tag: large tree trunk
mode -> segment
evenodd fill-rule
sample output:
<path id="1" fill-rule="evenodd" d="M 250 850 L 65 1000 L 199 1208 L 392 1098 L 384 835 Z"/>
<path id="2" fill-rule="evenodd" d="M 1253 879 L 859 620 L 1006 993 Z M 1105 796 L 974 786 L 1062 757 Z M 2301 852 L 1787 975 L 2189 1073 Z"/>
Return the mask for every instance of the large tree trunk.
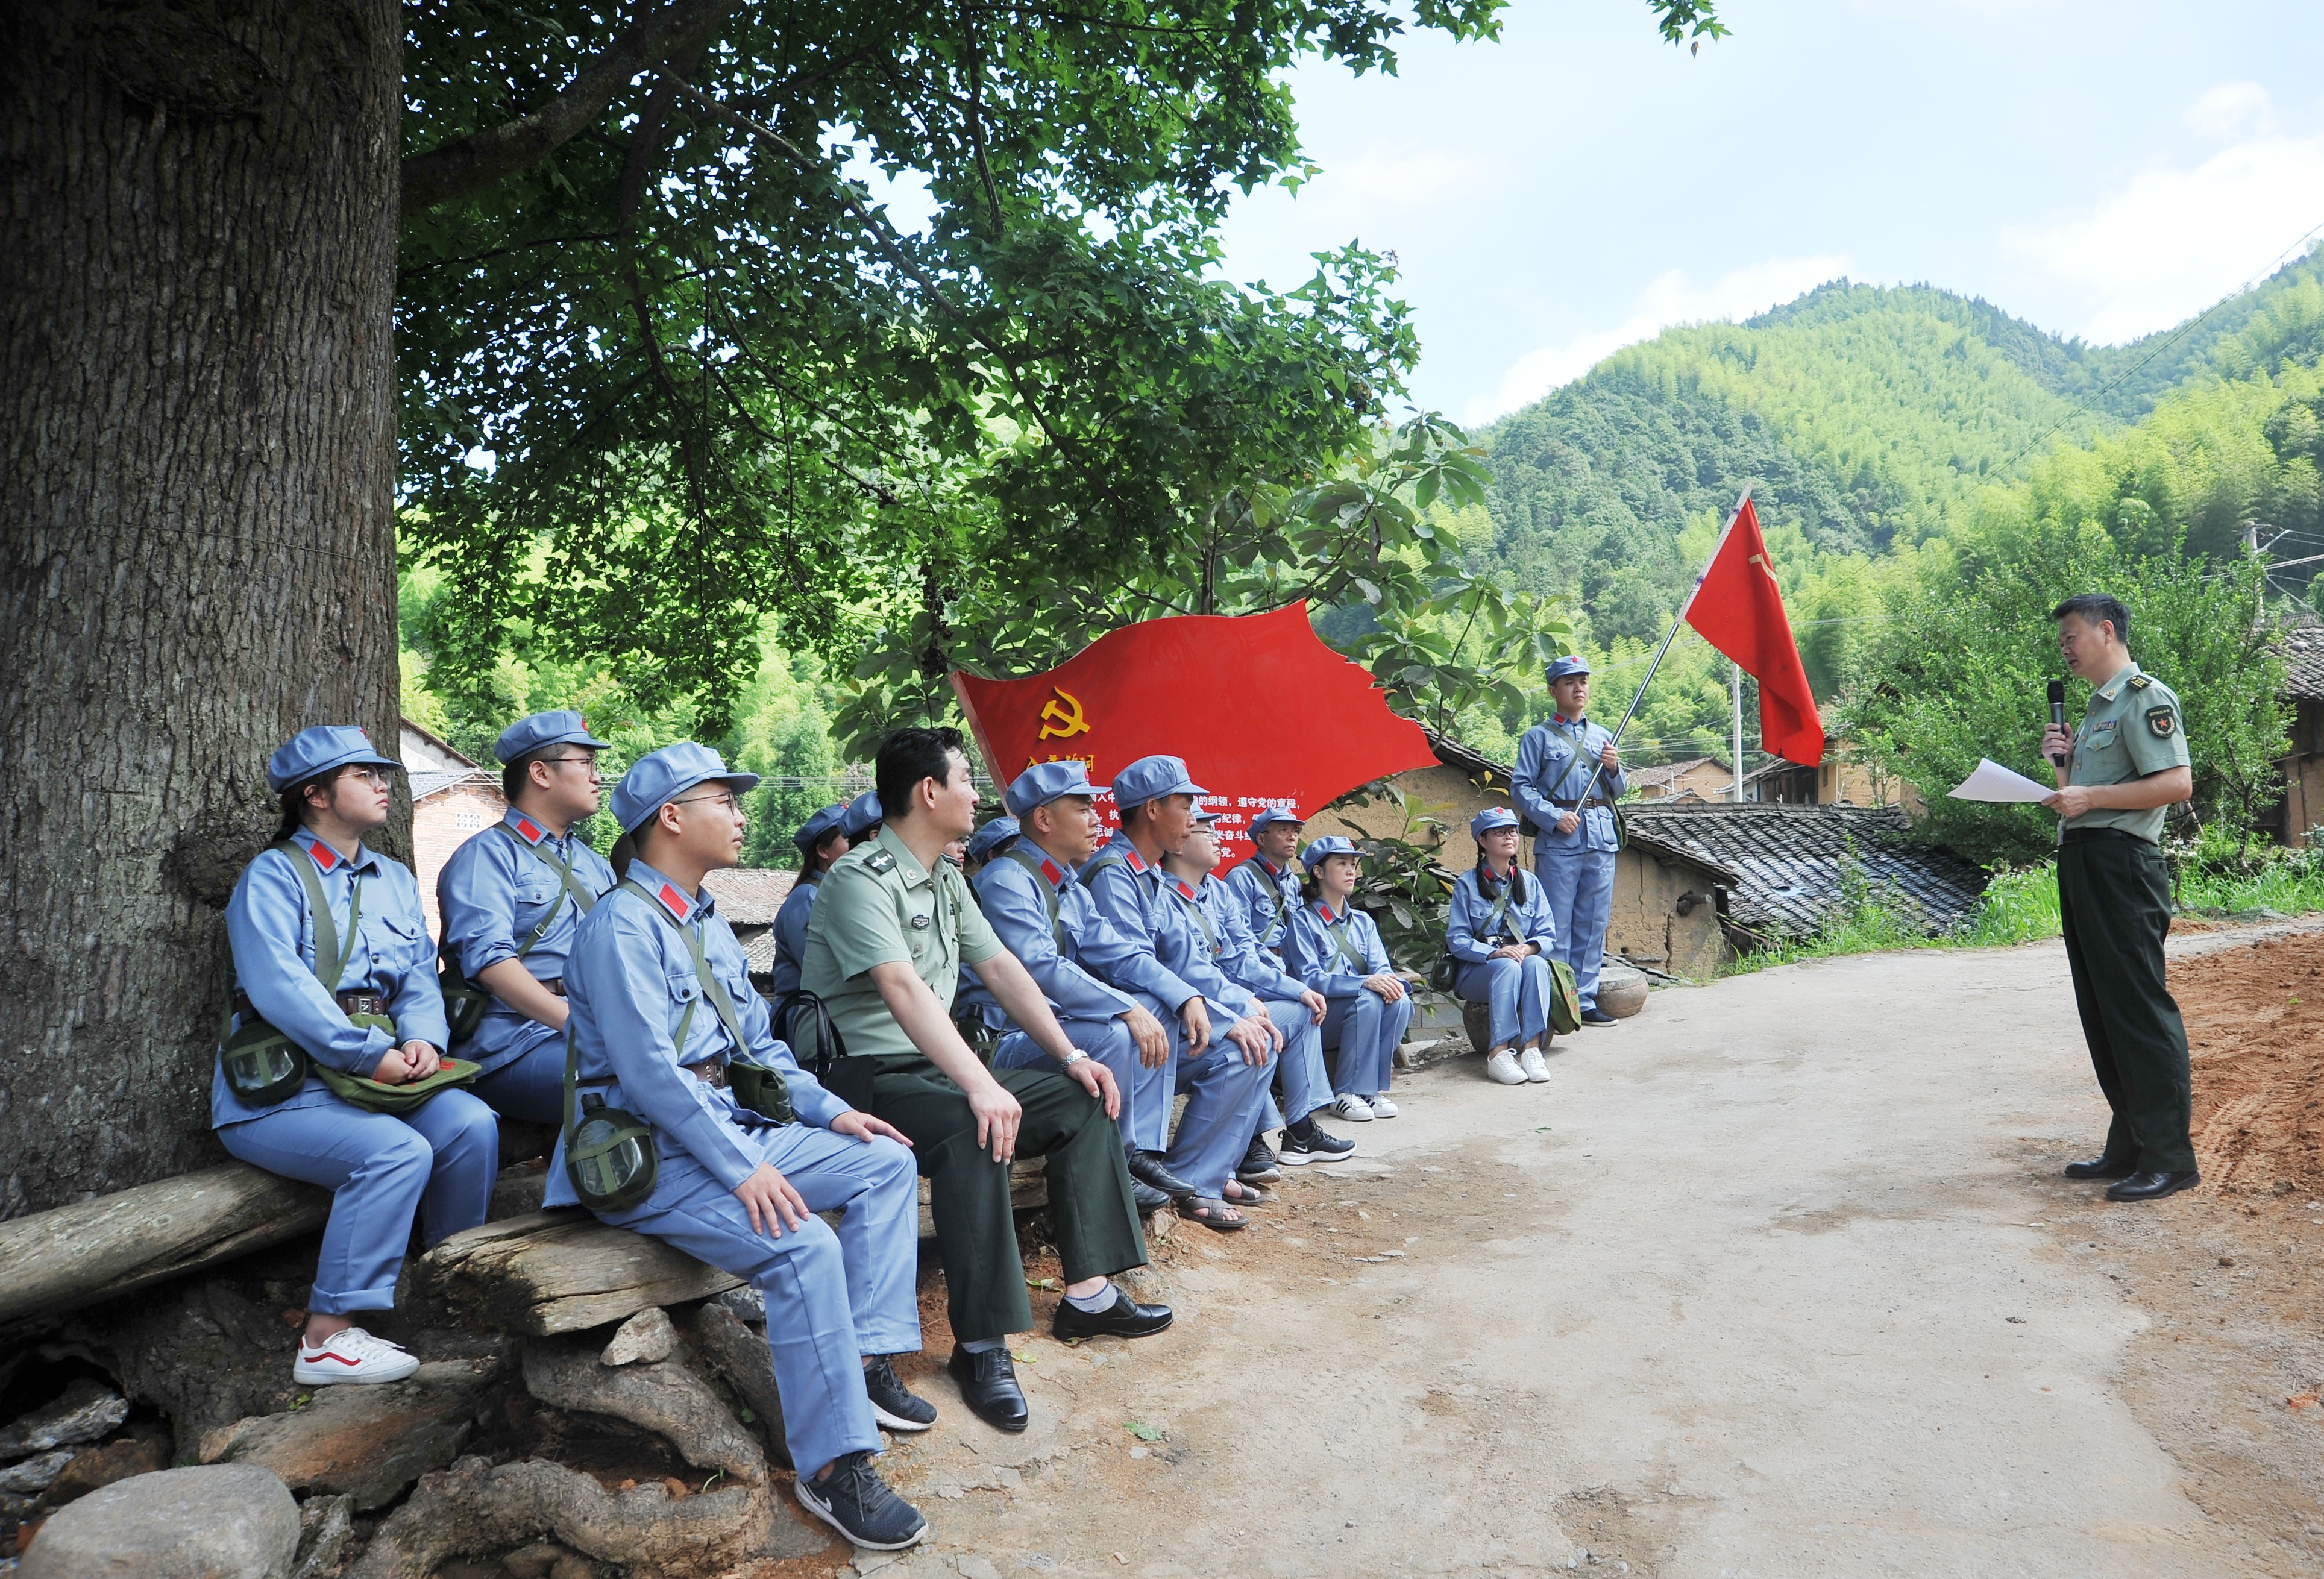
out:
<path id="1" fill-rule="evenodd" d="M 401 35 L 396 0 L 18 0 L 0 11 L 0 1217 L 142 1183 L 217 1158 L 207 1105 L 214 1033 L 230 974 L 220 913 L 235 876 L 272 826 L 263 763 L 281 740 L 309 723 L 357 722 L 391 746 L 396 725 L 392 312 Z"/>

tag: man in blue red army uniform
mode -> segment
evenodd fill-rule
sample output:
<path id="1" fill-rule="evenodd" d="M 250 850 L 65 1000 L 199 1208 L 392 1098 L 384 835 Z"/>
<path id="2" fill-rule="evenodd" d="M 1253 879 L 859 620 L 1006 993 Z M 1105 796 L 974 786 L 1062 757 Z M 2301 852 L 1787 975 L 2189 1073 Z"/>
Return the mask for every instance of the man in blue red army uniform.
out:
<path id="1" fill-rule="evenodd" d="M 1254 854 L 1233 868 L 1223 880 L 1234 900 L 1243 907 L 1247 927 L 1259 947 L 1280 959 L 1288 919 L 1302 902 L 1300 881 L 1293 861 L 1304 822 L 1294 811 L 1272 807 L 1262 809 L 1251 821 L 1249 831 L 1256 847 Z"/>
<path id="2" fill-rule="evenodd" d="M 1082 869 L 1081 878 L 1114 928 L 1149 951 L 1159 966 L 1157 1001 L 1171 1017 L 1173 1077 L 1162 1103 L 1139 1111 L 1126 1137 L 1133 1150 L 1132 1174 L 1171 1196 L 1181 1215 L 1223 1232 L 1240 1229 L 1249 1221 L 1228 1199 L 1227 1184 L 1244 1158 L 1265 1106 L 1271 1063 L 1282 1039 L 1261 1003 L 1221 972 L 1183 907 L 1170 894 L 1159 863 L 1166 854 L 1181 849 L 1192 833 L 1201 790 L 1176 756 L 1153 755 L 1135 761 L 1115 775 L 1111 787 L 1122 826 Z M 1190 1092 L 1176 1136 L 1168 1134 L 1168 1092 Z"/>
<path id="3" fill-rule="evenodd" d="M 576 831 L 598 808 L 602 780 L 595 757 L 607 743 L 591 734 L 579 712 L 562 710 L 533 714 L 504 729 L 494 745 L 508 808 L 501 822 L 468 838 L 449 858 L 437 878 L 444 957 L 461 986 L 453 1001 L 455 1051 L 483 1069 L 474 1092 L 503 1115 L 549 1125 L 561 1122 L 566 1020 L 565 969 L 580 921 L 616 881 L 611 866 Z"/>
<path id="4" fill-rule="evenodd" d="M 911 1143 L 891 1126 L 826 1091 L 773 1035 L 768 1006 L 750 984 L 746 958 L 702 880 L 708 871 L 739 864 L 746 820 L 739 798 L 759 781 L 696 743 L 680 742 L 639 760 L 613 792 L 612 808 L 636 852 L 616 886 L 581 923 L 568 965 L 567 1103 L 595 1097 L 595 1112 L 638 1115 L 650 1128 L 654 1166 L 638 1180 L 639 1198 L 591 1202 L 602 1220 L 659 1238 L 759 1288 L 766 1303 L 768 1342 L 801 1505 L 862 1547 L 895 1550 L 920 1540 L 926 1521 L 884 1483 L 872 1462 L 882 1446 L 878 1429 L 926 1430 L 936 1411 L 901 1385 L 887 1356 L 920 1348 L 916 1288 L 918 1201 Z M 547 1206 L 576 1205 L 581 1197 L 567 1159 L 582 1131 L 570 1116 L 549 1178 Z M 836 1231 L 816 1214 L 843 1210 Z"/>
<path id="5" fill-rule="evenodd" d="M 1597 1007 L 1596 993 L 1610 910 L 1619 830 L 1611 805 L 1628 788 L 1610 732 L 1587 717 L 1591 670 L 1580 656 L 1565 656 L 1554 660 L 1545 670 L 1555 710 L 1550 719 L 1528 730 L 1521 742 L 1511 790 L 1532 828 L 1536 870 L 1553 911 L 1560 955 L 1574 973 L 1582 1024 L 1608 1028 L 1619 1022 Z"/>
<path id="6" fill-rule="evenodd" d="M 1073 1042 L 1111 1070 L 1122 1096 L 1121 1131 L 1135 1136 L 1141 1115 L 1168 1114 L 1171 1042 L 1159 1017 L 1171 980 L 1144 943 L 1121 934 L 1104 919 L 1075 873 L 1095 852 L 1102 828 L 1093 803 L 1105 788 L 1090 783 L 1083 762 L 1063 761 L 1031 765 L 1009 786 L 1006 798 L 1019 833 L 1016 843 L 981 869 L 974 882 L 980 906 L 1005 947 L 1023 963 Z M 1044 1054 L 986 993 L 982 998 L 986 1025 L 1001 1034 L 994 1058 L 995 1067 L 1039 1067 Z M 1125 1140 L 1125 1162 L 1132 1168 L 1133 1193 L 1141 1213 L 1170 1206 L 1171 1196 L 1136 1178 L 1144 1159 L 1129 1155 L 1136 1140 Z"/>
<path id="7" fill-rule="evenodd" d="M 853 845 L 853 840 L 844 831 L 847 808 L 835 802 L 815 812 L 794 832 L 793 842 L 800 855 L 799 873 L 779 910 L 772 931 L 773 955 L 770 984 L 773 1000 L 779 1004 L 798 989 L 807 928 L 814 900 L 825 872 Z"/>

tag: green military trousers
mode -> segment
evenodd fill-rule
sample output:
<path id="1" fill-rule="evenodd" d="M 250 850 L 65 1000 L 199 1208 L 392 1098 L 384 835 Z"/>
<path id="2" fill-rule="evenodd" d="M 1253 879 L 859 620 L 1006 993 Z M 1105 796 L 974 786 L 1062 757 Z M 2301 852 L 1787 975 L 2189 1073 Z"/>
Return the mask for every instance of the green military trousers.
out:
<path id="1" fill-rule="evenodd" d="M 2114 1113 L 2103 1154 L 2109 1161 L 2135 1163 L 2140 1170 L 2190 1171 L 2198 1166 L 2190 1138 L 2192 1081 L 2183 1020 L 2166 985 L 2163 945 L 2170 919 L 2168 873 L 2158 848 L 2144 839 L 2107 830 L 2068 830 L 2059 851 L 2058 877 L 2063 931 L 2077 1004 L 2098 1081 Z"/>
<path id="2" fill-rule="evenodd" d="M 1030 1331 L 1034 1325 L 1011 1208 L 1010 1168 L 977 1144 L 975 1118 L 962 1090 L 922 1057 L 875 1056 L 868 1110 L 911 1137 L 920 1173 L 932 1181 L 932 1215 L 948 1290 L 948 1312 L 955 1340 L 969 1341 Z M 1066 1283 L 1144 1265 L 1148 1258 L 1118 1128 L 1100 1102 L 1067 1076 L 1052 1070 L 1019 1068 L 991 1071 L 1022 1106 L 1016 1156 L 1045 1158 L 1048 1203 Z M 830 1084 L 844 1094 L 849 1083 L 843 1074 Z"/>

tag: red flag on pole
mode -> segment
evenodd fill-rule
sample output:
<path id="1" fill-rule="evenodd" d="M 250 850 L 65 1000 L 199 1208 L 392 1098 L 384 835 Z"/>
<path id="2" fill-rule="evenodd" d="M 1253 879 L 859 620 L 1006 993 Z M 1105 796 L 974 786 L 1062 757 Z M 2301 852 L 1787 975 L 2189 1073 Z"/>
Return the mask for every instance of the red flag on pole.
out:
<path id="1" fill-rule="evenodd" d="M 1715 648 L 1759 681 L 1762 750 L 1802 765 L 1820 765 L 1826 743 L 1815 702 L 1794 642 L 1753 504 L 1747 494 L 1681 616 Z"/>
<path id="2" fill-rule="evenodd" d="M 1035 762 L 1084 760 L 1099 783 L 1139 757 L 1158 753 L 1181 756 L 1222 817 L 1218 830 L 1231 861 L 1249 853 L 1248 821 L 1261 807 L 1279 806 L 1307 817 L 1345 791 L 1404 769 L 1436 764 L 1422 728 L 1389 709 L 1369 671 L 1327 648 L 1314 633 L 1303 604 L 1267 614 L 1243 616 L 1177 616 L 1140 623 L 1112 631 L 1055 669 L 1027 678 L 996 681 L 955 672 L 954 686 L 994 780 L 1004 785 Z"/>

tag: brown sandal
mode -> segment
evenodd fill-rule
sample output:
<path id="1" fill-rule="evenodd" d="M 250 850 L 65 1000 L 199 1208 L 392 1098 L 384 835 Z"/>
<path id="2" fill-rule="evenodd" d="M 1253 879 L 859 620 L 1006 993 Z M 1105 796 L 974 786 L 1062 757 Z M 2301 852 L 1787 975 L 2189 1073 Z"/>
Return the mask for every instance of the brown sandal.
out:
<path id="1" fill-rule="evenodd" d="M 1231 1204 L 1219 1197 L 1188 1196 L 1173 1202 L 1178 1217 L 1222 1233 L 1238 1232 L 1248 1226 L 1250 1221 Z"/>

